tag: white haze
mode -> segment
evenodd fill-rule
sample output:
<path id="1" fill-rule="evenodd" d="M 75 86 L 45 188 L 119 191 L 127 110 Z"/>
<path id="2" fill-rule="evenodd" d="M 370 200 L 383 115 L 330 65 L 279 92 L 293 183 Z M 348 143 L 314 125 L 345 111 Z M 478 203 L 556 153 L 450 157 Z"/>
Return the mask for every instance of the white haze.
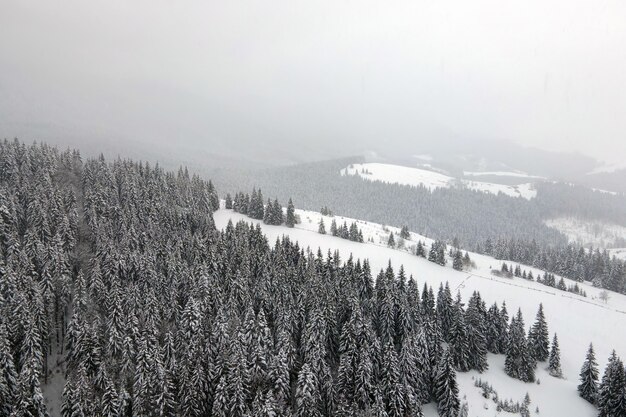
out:
<path id="1" fill-rule="evenodd" d="M 419 152 L 420 145 L 445 140 L 459 141 L 500 140 L 557 151 L 575 151 L 614 163 L 626 160 L 626 3 L 621 0 L 441 1 L 309 1 L 289 0 L 169 1 L 161 0 L 53 1 L 3 0 L 0 4 L 0 136 L 21 136 L 24 140 L 74 137 L 80 140 L 150 143 L 233 156 L 267 147 L 286 160 L 327 147 L 343 153 L 388 147 Z"/>

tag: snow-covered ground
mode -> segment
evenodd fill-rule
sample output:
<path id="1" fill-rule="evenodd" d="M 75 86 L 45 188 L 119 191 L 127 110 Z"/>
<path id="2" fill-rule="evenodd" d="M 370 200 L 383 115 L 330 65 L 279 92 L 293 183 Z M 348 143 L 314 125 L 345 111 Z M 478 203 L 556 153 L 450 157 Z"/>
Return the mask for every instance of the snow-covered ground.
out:
<path id="1" fill-rule="evenodd" d="M 570 242 L 579 243 L 586 246 L 592 245 L 599 248 L 605 248 L 612 247 L 620 239 L 626 239 L 626 227 L 599 221 L 592 221 L 569 217 L 561 217 L 559 218 L 549 219 L 544 222 L 547 226 L 556 229 L 565 235 Z"/>
<path id="2" fill-rule="evenodd" d="M 464 171 L 464 176 L 477 176 L 475 177 L 484 176 L 496 176 L 513 177 L 535 179 L 545 179 L 545 177 L 531 175 L 524 172 L 518 171 L 480 171 L 482 172 L 474 171 Z"/>
<path id="3" fill-rule="evenodd" d="M 383 182 L 414 186 L 423 185 L 432 190 L 438 188 L 445 188 L 450 187 L 453 178 L 443 174 L 428 170 L 396 165 L 377 163 L 367 163 L 363 164 L 353 164 L 348 167 L 341 170 L 341 175 L 352 175 L 359 174 L 362 178 L 374 181 L 378 180 Z"/>
<path id="4" fill-rule="evenodd" d="M 605 164 L 595 168 L 586 175 L 592 175 L 602 173 L 610 173 L 621 170 L 626 169 L 626 162 L 620 162 L 622 163 Z"/>
<path id="5" fill-rule="evenodd" d="M 614 195 L 618 195 L 618 193 L 617 192 L 601 189 L 596 188 L 592 188 L 593 191 L 595 191 L 606 194 Z"/>
<path id="6" fill-rule="evenodd" d="M 440 283 L 448 281 L 454 293 L 460 291 L 464 300 L 468 299 L 475 290 L 479 291 L 487 304 L 506 302 L 510 314 L 522 309 L 527 329 L 533 321 L 539 304 L 543 303 L 551 335 L 557 331 L 559 338 L 564 379 L 552 378 L 545 370 L 547 364 L 539 363 L 536 376 L 541 383 L 525 383 L 508 377 L 504 372 L 504 355 L 489 355 L 490 369 L 480 375 L 476 372 L 458 373 L 461 397 L 466 397 L 472 417 L 508 416 L 512 414 L 497 411 L 494 403 L 481 397 L 479 388 L 474 387 L 474 378 L 480 378 L 493 386 L 501 398 L 508 398 L 521 402 L 528 391 L 532 402 L 531 411 L 534 416 L 535 407 L 539 407 L 540 415 L 554 417 L 596 416 L 597 410 L 577 396 L 578 375 L 589 343 L 593 341 L 602 373 L 610 352 L 615 349 L 622 358 L 626 357 L 626 296 L 612 292 L 606 305 L 597 298 L 600 290 L 587 284 L 580 285 L 588 293 L 588 298 L 561 291 L 519 278 L 508 279 L 495 277 L 490 272 L 491 268 L 499 268 L 502 262 L 486 256 L 469 253 L 477 268 L 471 271 L 455 271 L 450 266 L 442 267 L 411 254 L 409 250 L 399 250 L 386 247 L 388 230 L 398 236 L 400 229 L 357 220 L 366 242 L 371 239 L 374 243 L 358 243 L 317 233 L 319 221 L 323 217 L 328 232 L 333 218 L 309 211 L 296 210 L 302 222 L 292 229 L 281 226 L 270 226 L 259 222 L 270 243 L 284 234 L 299 242 L 302 247 L 321 248 L 323 252 L 338 250 L 345 261 L 352 253 L 356 258 L 369 258 L 374 275 L 390 261 L 396 271 L 401 264 L 417 280 L 420 287 L 425 282 L 437 289 Z M 236 221 L 258 222 L 232 211 L 221 209 L 214 214 L 217 228 L 224 228 L 229 220 Z M 419 240 L 425 241 L 428 245 L 433 241 L 411 232 L 411 239 L 405 243 L 409 248 Z M 437 413 L 431 404 L 424 408 L 426 417 L 435 417 Z M 349 225 L 354 219 L 334 216 L 338 225 L 346 221 Z M 540 270 L 522 265 L 525 270 L 532 270 L 535 276 Z"/>
<path id="7" fill-rule="evenodd" d="M 626 248 L 615 248 L 609 250 L 610 255 L 618 258 L 624 260 L 626 260 Z"/>
<path id="8" fill-rule="evenodd" d="M 364 164 L 353 164 L 341 170 L 341 175 L 358 175 L 365 179 L 372 181 L 379 181 L 387 183 L 394 183 L 402 185 L 417 186 L 422 185 L 431 190 L 456 186 L 466 187 L 470 189 L 495 194 L 501 193 L 514 197 L 522 197 L 528 199 L 536 198 L 536 191 L 532 183 L 528 183 L 517 185 L 506 185 L 488 182 L 474 181 L 459 179 L 440 173 L 429 170 L 389 164 L 379 163 L 366 163 Z"/>

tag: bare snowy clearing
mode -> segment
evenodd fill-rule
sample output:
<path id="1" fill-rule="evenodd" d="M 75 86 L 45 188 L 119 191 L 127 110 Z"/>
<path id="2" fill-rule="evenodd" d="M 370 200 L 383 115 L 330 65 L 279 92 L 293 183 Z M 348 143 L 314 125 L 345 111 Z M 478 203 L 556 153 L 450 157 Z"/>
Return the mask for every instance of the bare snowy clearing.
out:
<path id="1" fill-rule="evenodd" d="M 557 379 L 548 375 L 545 363 L 538 363 L 537 374 L 540 383 L 525 383 L 508 377 L 504 372 L 504 355 L 489 355 L 490 369 L 480 375 L 476 372 L 458 373 L 461 398 L 465 397 L 469 404 L 471 416 L 503 416 L 511 414 L 497 411 L 493 401 L 482 398 L 480 389 L 474 386 L 474 379 L 480 378 L 493 386 L 502 399 L 507 398 L 521 402 L 528 391 L 532 402 L 531 411 L 538 407 L 542 416 L 596 416 L 597 410 L 577 395 L 578 376 L 589 342 L 594 342 L 599 364 L 602 370 L 610 353 L 614 348 L 621 357 L 626 356 L 626 296 L 611 292 L 606 304 L 597 298 L 601 290 L 584 283 L 579 285 L 589 294 L 586 298 L 519 278 L 501 278 L 491 275 L 491 269 L 500 267 L 501 261 L 482 255 L 469 253 L 477 268 L 471 271 L 455 271 L 450 266 L 442 267 L 409 253 L 411 247 L 420 239 L 430 245 L 432 240 L 413 233 L 410 240 L 405 242 L 405 251 L 386 247 L 388 233 L 385 229 L 399 236 L 399 229 L 339 216 L 329 217 L 312 211 L 295 210 L 302 223 L 292 229 L 282 226 L 269 226 L 232 211 L 221 209 L 214 214 L 216 225 L 220 229 L 225 227 L 229 220 L 259 223 L 270 242 L 285 235 L 299 242 L 302 247 L 319 248 L 324 252 L 337 250 L 345 261 L 350 255 L 370 259 L 373 274 L 391 262 L 395 270 L 404 265 L 406 272 L 416 278 L 420 287 L 425 282 L 437 289 L 440 283 L 448 281 L 453 292 L 460 291 L 464 300 L 468 299 L 474 291 L 479 291 L 487 305 L 505 300 L 510 314 L 521 308 L 527 327 L 533 322 L 539 303 L 543 303 L 550 333 L 557 332 L 561 343 L 561 356 L 564 379 Z M 319 221 L 323 218 L 328 230 L 333 218 L 339 224 L 357 222 L 363 233 L 366 244 L 317 233 Z M 438 415 L 430 404 L 423 409 L 427 417 Z M 521 266 L 536 275 L 542 271 L 528 266 Z"/>
<path id="2" fill-rule="evenodd" d="M 377 163 L 367 163 L 363 164 L 353 164 L 345 168 L 340 171 L 341 175 L 358 175 L 365 179 L 372 181 L 379 181 L 388 183 L 412 186 L 424 186 L 432 191 L 438 188 L 448 188 L 453 186 L 466 187 L 473 190 L 494 194 L 502 193 L 512 197 L 522 197 L 526 199 L 531 199 L 536 197 L 536 191 L 532 183 L 527 183 L 513 186 L 486 182 L 474 181 L 459 179 L 440 173 L 428 170 L 389 164 Z"/>
<path id="3" fill-rule="evenodd" d="M 475 171 L 464 171 L 464 176 L 497 176 L 514 177 L 534 179 L 545 179 L 545 177 L 538 176 L 532 175 L 519 171 L 483 171 L 479 172 Z"/>

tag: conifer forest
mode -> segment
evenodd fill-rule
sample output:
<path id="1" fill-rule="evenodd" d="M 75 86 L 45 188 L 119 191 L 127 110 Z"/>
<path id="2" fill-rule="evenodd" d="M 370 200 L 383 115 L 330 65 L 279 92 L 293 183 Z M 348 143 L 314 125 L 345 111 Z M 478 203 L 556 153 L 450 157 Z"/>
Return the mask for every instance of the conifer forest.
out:
<path id="1" fill-rule="evenodd" d="M 83 159 L 78 151 L 4 140 L 0 147 L 0 406 L 1 416 L 48 416 L 42 389 L 51 380 L 64 381 L 60 399 L 60 415 L 65 416 L 421 416 L 423 404 L 434 403 L 440 416 L 457 417 L 462 410 L 456 373 L 488 369 L 487 352 L 505 356 L 505 372 L 512 378 L 533 382 L 538 362 L 548 362 L 551 375 L 560 376 L 559 348 L 556 333 L 552 341 L 541 305 L 528 333 L 521 311 L 508 313 L 505 304 L 487 307 L 477 291 L 466 301 L 446 284 L 434 289 L 390 265 L 384 270 L 372 271 L 367 259 L 341 258 L 338 253 L 305 250 L 287 237 L 269 242 L 259 227 L 242 221 L 217 231 L 211 214 L 220 207 L 214 185 L 183 169 L 173 173 L 148 164 L 125 160 Z M 623 363 L 614 353 L 601 380 L 591 347 L 581 371 L 580 396 L 598 406 L 601 416 L 624 416 L 626 382 Z M 254 218 L 276 223 L 276 202 L 264 206 L 260 189 L 250 200 L 237 194 L 232 206 Z"/>

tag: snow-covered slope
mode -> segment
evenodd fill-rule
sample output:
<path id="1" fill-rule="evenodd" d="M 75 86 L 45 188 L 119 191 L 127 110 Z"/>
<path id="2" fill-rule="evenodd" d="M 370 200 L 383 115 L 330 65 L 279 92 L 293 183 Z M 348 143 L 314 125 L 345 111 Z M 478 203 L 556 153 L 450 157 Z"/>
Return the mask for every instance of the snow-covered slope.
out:
<path id="1" fill-rule="evenodd" d="M 372 181 L 378 181 L 403 185 L 416 186 L 422 185 L 431 190 L 439 188 L 446 188 L 454 186 L 465 187 L 474 190 L 495 194 L 501 193 L 514 197 L 522 197 L 530 200 L 536 196 L 536 191 L 531 183 L 527 183 L 513 186 L 488 182 L 472 181 L 459 179 L 440 173 L 429 170 L 389 164 L 379 163 L 366 163 L 364 164 L 353 164 L 341 170 L 341 175 L 358 175 L 365 179 Z"/>
<path id="2" fill-rule="evenodd" d="M 476 177 L 485 176 L 494 176 L 513 177 L 535 179 L 545 179 L 545 177 L 537 176 L 518 171 L 464 171 L 464 176 L 472 176 Z"/>
<path id="3" fill-rule="evenodd" d="M 422 185 L 432 190 L 438 188 L 446 188 L 452 185 L 453 178 L 443 174 L 427 170 L 396 165 L 377 163 L 367 163 L 363 164 L 353 164 L 348 167 L 341 170 L 341 175 L 359 175 L 363 178 L 373 181 L 378 181 L 414 186 Z"/>
<path id="4" fill-rule="evenodd" d="M 580 286 L 588 293 L 588 298 L 556 290 L 537 283 L 517 278 L 511 279 L 494 277 L 490 272 L 491 268 L 499 268 L 501 262 L 489 257 L 470 253 L 477 266 L 475 270 L 459 272 L 449 267 L 442 267 L 403 250 L 386 248 L 387 233 L 382 225 L 357 220 L 367 242 L 371 237 L 372 243 L 357 243 L 331 236 L 317 233 L 319 220 L 323 217 L 328 231 L 332 219 L 314 212 L 297 210 L 302 223 L 291 229 L 281 226 L 260 225 L 271 243 L 280 236 L 286 235 L 299 242 L 302 247 L 309 247 L 314 250 L 338 250 L 345 261 L 352 254 L 356 257 L 369 259 L 374 273 L 391 262 L 395 270 L 404 264 L 407 274 L 413 275 L 421 286 L 425 282 L 437 288 L 441 282 L 449 281 L 452 291 L 460 291 L 464 300 L 468 299 L 476 289 L 480 292 L 487 305 L 505 300 L 510 313 L 522 310 L 527 328 L 533 322 L 539 303 L 543 303 L 551 334 L 557 331 L 560 341 L 564 379 L 555 379 L 545 371 L 546 363 L 539 363 L 536 374 L 541 384 L 525 383 L 508 377 L 504 372 L 504 355 L 489 355 L 490 368 L 482 374 L 474 372 L 458 373 L 461 395 L 468 401 L 472 417 L 510 416 L 511 414 L 496 411 L 494 403 L 481 397 L 479 388 L 474 387 L 474 379 L 480 378 L 493 386 L 501 397 L 521 401 L 528 391 L 532 402 L 532 413 L 538 407 L 542 416 L 591 417 L 597 415 L 597 411 L 577 395 L 578 374 L 589 343 L 593 341 L 602 371 L 612 348 L 622 357 L 626 356 L 626 296 L 612 293 L 606 305 L 597 298 L 600 290 L 584 283 Z M 252 220 L 231 210 L 218 210 L 214 216 L 217 227 L 224 228 L 229 221 Z M 430 239 L 412 233 L 405 246 L 409 247 L 419 239 L 431 243 Z M 430 404 L 424 409 L 426 417 L 433 417 L 438 414 Z M 335 216 L 338 225 L 345 221 L 349 224 L 356 220 Z M 395 234 L 400 233 L 398 228 L 386 227 Z M 540 270 L 524 266 L 536 275 Z"/>
<path id="5" fill-rule="evenodd" d="M 626 248 L 615 248 L 609 250 L 610 255 L 613 256 L 617 257 L 619 259 L 626 260 Z"/>
<path id="6" fill-rule="evenodd" d="M 591 221 L 568 217 L 559 217 L 561 218 L 549 219 L 544 222 L 547 226 L 555 229 L 566 235 L 569 241 L 579 243 L 586 246 L 593 245 L 594 247 L 605 248 L 611 247 L 623 240 L 626 240 L 626 227 L 599 221 Z"/>
<path id="7" fill-rule="evenodd" d="M 602 173 L 610 173 L 625 169 L 626 169 L 626 163 L 622 162 L 622 163 L 607 164 L 597 167 L 590 171 L 587 175 L 592 175 Z"/>

